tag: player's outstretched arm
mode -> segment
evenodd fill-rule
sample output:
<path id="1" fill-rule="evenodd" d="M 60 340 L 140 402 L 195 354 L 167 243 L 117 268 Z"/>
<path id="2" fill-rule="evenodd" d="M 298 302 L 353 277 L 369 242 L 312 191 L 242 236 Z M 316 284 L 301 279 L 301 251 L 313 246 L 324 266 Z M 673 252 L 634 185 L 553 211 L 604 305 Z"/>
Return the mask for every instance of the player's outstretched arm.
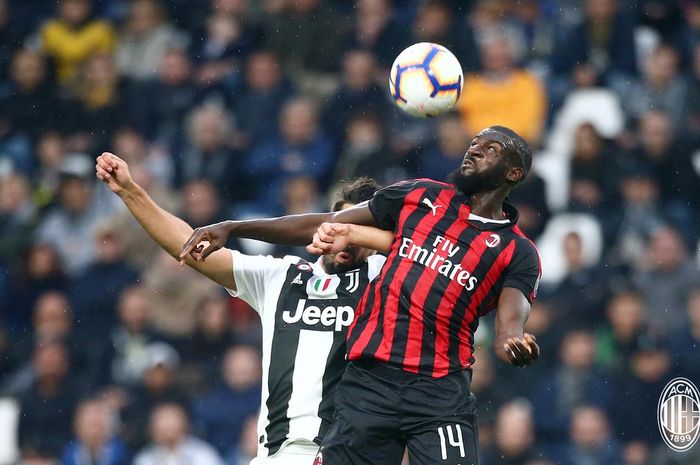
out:
<path id="1" fill-rule="evenodd" d="M 382 252 L 388 252 L 391 248 L 394 236 L 392 232 L 369 226 L 339 223 L 323 223 L 314 235 L 312 241 L 306 248 L 308 252 L 319 255 L 339 252 L 349 246 L 355 246 L 375 250 Z"/>
<path id="2" fill-rule="evenodd" d="M 195 229 L 183 244 L 180 254 L 180 260 L 190 257 L 198 261 L 204 261 L 210 254 L 224 246 L 230 236 L 254 239 L 272 243 L 294 245 L 307 245 L 312 239 L 314 234 L 322 223 L 326 222 L 345 223 L 352 223 L 360 225 L 374 225 L 375 221 L 366 202 L 362 202 L 356 206 L 336 212 L 293 215 L 268 219 L 230 220 L 202 227 Z M 204 242 L 209 243 L 202 248 Z"/>
<path id="3" fill-rule="evenodd" d="M 495 330 L 494 349 L 498 358 L 511 365 L 520 367 L 528 365 L 539 357 L 540 351 L 534 336 L 524 332 L 524 327 L 530 311 L 530 303 L 520 289 L 505 287 L 502 292 L 499 299 L 495 322 Z"/>
<path id="4" fill-rule="evenodd" d="M 193 230 L 187 223 L 159 207 L 141 187 L 133 181 L 129 172 L 128 164 L 116 155 L 106 152 L 97 158 L 96 169 L 96 176 L 106 184 L 115 193 L 120 197 L 132 214 L 150 236 L 167 252 L 175 258 L 179 259 L 181 245 L 191 234 Z M 232 261 L 230 253 L 224 249 L 217 253 L 213 254 L 206 263 L 201 263 L 191 259 L 186 260 L 188 264 L 217 283 L 230 289 L 236 289 L 232 268 Z"/>

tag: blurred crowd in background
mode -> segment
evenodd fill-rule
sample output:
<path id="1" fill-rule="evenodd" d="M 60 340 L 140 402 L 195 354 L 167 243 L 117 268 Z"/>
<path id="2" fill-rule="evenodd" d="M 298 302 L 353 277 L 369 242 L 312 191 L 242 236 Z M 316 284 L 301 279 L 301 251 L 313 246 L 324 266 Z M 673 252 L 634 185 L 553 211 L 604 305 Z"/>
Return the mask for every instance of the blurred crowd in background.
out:
<path id="1" fill-rule="evenodd" d="M 161 252 L 138 227 L 116 198 L 94 179 L 94 158 L 103 151 L 115 152 L 129 163 L 133 175 L 158 203 L 196 227 L 225 219 L 327 210 L 326 195 L 344 178 L 368 174 L 384 184 L 415 177 L 443 178 L 458 165 L 473 134 L 492 123 L 509 126 L 527 138 L 535 150 L 534 171 L 512 194 L 522 228 L 540 248 L 544 274 L 527 328 L 541 343 L 543 359 L 528 369 L 514 369 L 495 362 L 490 349 L 491 321 L 482 321 L 472 388 L 478 398 L 482 465 L 687 465 L 700 463 L 700 446 L 686 454 L 673 454 L 660 442 L 655 411 L 663 385 L 678 374 L 700 383 L 700 277 L 698 254 L 700 194 L 700 0 L 623 0 L 0 0 L 0 396 L 0 463 L 86 465 L 247 464 L 256 451 L 255 417 L 260 399 L 260 329 L 257 314 Z M 421 40 L 440 43 L 456 53 L 465 71 L 463 95 L 454 112 L 434 119 L 408 118 L 395 108 L 388 95 L 387 78 L 393 58 L 405 47 Z M 234 240 L 231 245 L 249 253 L 304 254 L 302 250 Z"/>

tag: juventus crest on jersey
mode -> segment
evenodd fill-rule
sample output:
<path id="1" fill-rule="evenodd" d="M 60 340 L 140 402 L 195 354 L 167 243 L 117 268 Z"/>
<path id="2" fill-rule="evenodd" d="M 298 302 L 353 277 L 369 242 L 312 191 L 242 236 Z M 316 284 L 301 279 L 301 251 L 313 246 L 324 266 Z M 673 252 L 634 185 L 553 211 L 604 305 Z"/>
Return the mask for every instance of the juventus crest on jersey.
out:
<path id="1" fill-rule="evenodd" d="M 263 385 L 260 416 L 258 422 L 259 446 L 258 457 L 273 455 L 290 442 L 319 443 L 330 425 L 333 413 L 332 398 L 333 392 L 345 369 L 345 340 L 347 330 L 354 318 L 354 311 L 369 282 L 377 276 L 385 260 L 383 256 L 371 256 L 357 269 L 335 275 L 326 274 L 319 262 L 309 263 L 297 257 L 276 258 L 260 256 L 248 256 L 233 251 L 233 265 L 237 291 L 230 294 L 242 298 L 261 315 L 263 334 Z"/>

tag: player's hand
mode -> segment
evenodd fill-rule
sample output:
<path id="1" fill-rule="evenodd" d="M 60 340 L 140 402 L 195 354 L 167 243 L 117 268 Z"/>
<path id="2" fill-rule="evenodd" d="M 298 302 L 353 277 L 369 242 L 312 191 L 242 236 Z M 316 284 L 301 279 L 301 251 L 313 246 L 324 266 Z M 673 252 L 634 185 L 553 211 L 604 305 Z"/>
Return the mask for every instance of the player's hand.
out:
<path id="1" fill-rule="evenodd" d="M 204 262 L 210 254 L 224 247 L 228 239 L 229 233 L 229 229 L 226 221 L 214 224 L 196 228 L 183 246 L 180 255 L 180 264 L 184 265 L 189 254 L 195 261 Z"/>
<path id="2" fill-rule="evenodd" d="M 311 243 L 305 249 L 310 253 L 318 255 L 323 255 L 335 253 L 342 251 L 350 245 L 350 241 L 351 225 L 340 223 L 322 223 L 314 235 Z"/>
<path id="3" fill-rule="evenodd" d="M 130 191 L 135 185 L 129 171 L 128 164 L 123 160 L 117 156 L 109 152 L 105 152 L 96 159 L 96 177 L 104 182 L 112 191 L 120 196 Z"/>
<path id="4" fill-rule="evenodd" d="M 540 357 L 540 349 L 536 342 L 536 337 L 526 332 L 523 339 L 517 338 L 509 338 L 503 347 L 509 362 L 511 365 L 519 367 L 527 366 Z"/>

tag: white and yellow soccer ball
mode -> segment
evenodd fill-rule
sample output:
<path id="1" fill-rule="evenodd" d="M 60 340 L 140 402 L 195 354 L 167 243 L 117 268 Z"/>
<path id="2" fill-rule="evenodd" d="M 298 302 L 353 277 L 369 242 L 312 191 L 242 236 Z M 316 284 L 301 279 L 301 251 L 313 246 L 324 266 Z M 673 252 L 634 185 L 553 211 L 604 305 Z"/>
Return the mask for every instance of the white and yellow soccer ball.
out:
<path id="1" fill-rule="evenodd" d="M 461 93 L 463 82 L 463 74 L 461 66 L 457 58 L 446 48 L 435 43 L 421 42 L 410 46 L 400 53 L 392 65 L 389 81 L 389 88 L 394 101 L 398 107 L 410 115 L 420 117 L 429 117 L 443 113 L 453 108 Z"/>

